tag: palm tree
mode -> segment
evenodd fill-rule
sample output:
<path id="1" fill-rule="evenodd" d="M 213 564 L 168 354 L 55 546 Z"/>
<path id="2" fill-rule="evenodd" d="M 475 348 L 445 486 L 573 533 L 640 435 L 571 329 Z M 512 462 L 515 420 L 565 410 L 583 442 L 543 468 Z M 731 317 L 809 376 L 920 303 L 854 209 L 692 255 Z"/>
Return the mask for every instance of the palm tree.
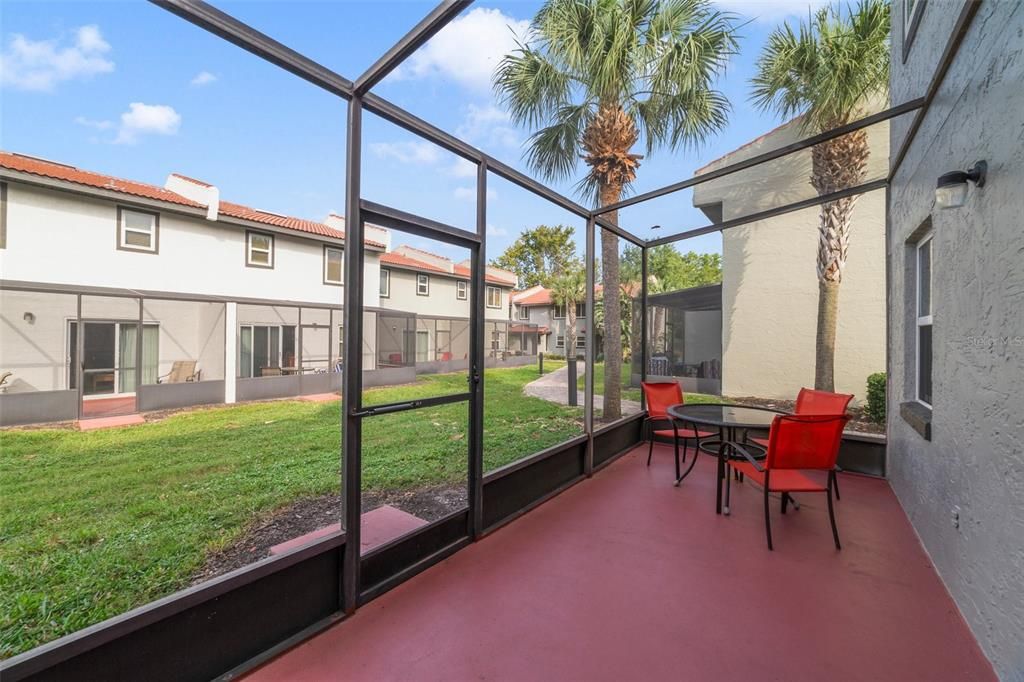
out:
<path id="1" fill-rule="evenodd" d="M 794 31 L 787 23 L 771 34 L 757 64 L 757 75 L 752 79 L 754 103 L 787 117 L 801 115 L 801 125 L 807 134 L 826 131 L 863 117 L 866 104 L 888 95 L 889 65 L 889 0 L 862 0 L 854 7 L 821 9 Z M 819 286 L 816 344 L 815 388 L 834 391 L 834 361 L 839 288 L 848 253 L 852 212 L 858 196 L 821 204 L 816 268 Z M 812 147 L 811 184 L 820 195 L 855 186 L 864 180 L 869 152 L 867 132 L 863 129 Z"/>
<path id="2" fill-rule="evenodd" d="M 553 302 L 558 306 L 564 307 L 566 323 L 565 338 L 566 358 L 569 362 L 576 357 L 576 331 L 577 317 L 576 310 L 577 304 L 585 301 L 586 293 L 584 268 L 578 263 L 574 262 L 550 279 L 548 284 Z"/>
<path id="3" fill-rule="evenodd" d="M 725 126 L 729 106 L 725 96 L 711 86 L 737 48 L 733 15 L 714 10 L 709 0 L 547 0 L 532 22 L 529 39 L 503 58 L 494 76 L 495 90 L 514 121 L 537 129 L 528 142 L 527 162 L 548 181 L 572 176 L 581 157 L 590 169 L 578 187 L 603 207 L 618 202 L 635 178 L 641 156 L 633 151 L 641 138 L 648 154 L 658 147 L 673 149 L 694 147 Z M 622 356 L 618 237 L 602 229 L 601 255 L 604 302 L 604 416 L 611 420 L 621 415 L 621 368 Z M 603 216 L 617 225 L 617 211 Z"/>

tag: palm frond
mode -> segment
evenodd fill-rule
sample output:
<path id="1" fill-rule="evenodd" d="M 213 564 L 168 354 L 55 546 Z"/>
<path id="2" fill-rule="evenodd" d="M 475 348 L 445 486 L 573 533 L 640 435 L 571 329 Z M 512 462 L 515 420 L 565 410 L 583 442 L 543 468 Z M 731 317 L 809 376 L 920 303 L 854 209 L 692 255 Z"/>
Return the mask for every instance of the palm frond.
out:
<path id="1" fill-rule="evenodd" d="M 857 116 L 870 98 L 884 96 L 888 90 L 890 12 L 887 0 L 859 0 L 857 5 L 843 10 L 836 6 L 823 8 L 793 29 L 788 23 L 771 33 L 757 64 L 757 72 L 752 81 L 752 101 L 762 109 L 774 111 L 785 117 L 804 114 L 803 126 L 816 130 L 825 130 L 844 124 Z"/>
<path id="2" fill-rule="evenodd" d="M 576 167 L 580 157 L 580 144 L 585 127 L 593 117 L 593 109 L 589 102 L 579 104 L 561 106 L 553 115 L 554 122 L 534 133 L 528 140 L 527 160 L 530 166 L 536 170 L 547 180 L 557 180 L 569 176 Z"/>
<path id="3" fill-rule="evenodd" d="M 518 48 L 501 60 L 494 76 L 494 88 L 496 96 L 508 111 L 513 121 L 531 126 L 540 124 L 559 108 L 569 101 L 571 82 L 570 75 L 562 71 L 541 52 L 525 44 L 520 44 Z"/>

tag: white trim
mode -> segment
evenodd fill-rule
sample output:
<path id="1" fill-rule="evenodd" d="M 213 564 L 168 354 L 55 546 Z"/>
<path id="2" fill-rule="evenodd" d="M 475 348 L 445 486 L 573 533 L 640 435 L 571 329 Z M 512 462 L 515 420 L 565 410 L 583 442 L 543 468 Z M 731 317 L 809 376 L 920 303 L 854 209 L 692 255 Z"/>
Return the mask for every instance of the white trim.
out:
<path id="1" fill-rule="evenodd" d="M 121 222 L 119 231 L 119 245 L 121 249 L 154 253 L 157 251 L 158 216 L 156 214 L 124 207 L 119 207 L 119 218 Z M 148 229 L 128 228 L 126 218 L 128 213 L 148 217 L 150 221 Z M 147 236 L 149 240 L 148 247 L 127 242 L 127 234 L 130 232 L 134 234 Z"/>
<path id="2" fill-rule="evenodd" d="M 275 236 L 272 234 L 254 231 L 248 231 L 246 234 L 246 241 L 247 245 L 246 254 L 246 264 L 252 266 L 266 268 L 274 268 L 274 245 Z M 253 241 L 254 236 L 266 237 L 269 241 L 269 247 L 265 249 L 263 248 L 254 246 Z M 255 253 L 267 253 L 267 262 L 265 263 L 253 260 L 252 255 Z"/>
<path id="3" fill-rule="evenodd" d="M 426 274 L 418 273 L 416 276 L 416 295 L 421 296 L 429 296 L 430 282 L 430 277 Z"/>
<path id="4" fill-rule="evenodd" d="M 502 299 L 500 287 L 488 285 L 486 291 L 487 299 L 486 308 L 499 309 L 502 307 L 501 300 Z M 492 292 L 497 292 L 497 304 L 491 304 Z"/>
<path id="5" fill-rule="evenodd" d="M 391 269 L 382 267 L 380 271 L 381 280 L 379 284 L 378 296 L 382 298 L 390 298 L 390 289 Z"/>
<path id="6" fill-rule="evenodd" d="M 468 300 L 468 295 L 469 281 L 459 280 L 456 283 L 456 288 L 457 300 Z"/>
<path id="7" fill-rule="evenodd" d="M 914 261 L 914 314 L 915 318 L 914 335 L 915 360 L 914 365 L 914 400 L 930 408 L 933 406 L 921 397 L 921 331 L 923 327 L 931 327 L 933 334 L 934 292 L 933 288 L 934 278 L 934 255 L 933 232 L 928 232 L 915 244 Z M 922 248 L 928 244 L 928 310 L 923 312 L 921 308 L 922 280 Z M 932 341 L 932 353 L 934 359 L 934 335 Z M 932 390 L 934 390 L 934 373 L 932 379 Z"/>
<path id="8" fill-rule="evenodd" d="M 325 246 L 324 251 L 324 282 L 331 284 L 343 284 L 344 253 L 343 249 L 333 247 L 329 246 Z M 339 264 L 339 278 L 335 280 L 330 279 L 329 275 L 330 269 L 330 259 L 332 252 L 337 255 Z"/>

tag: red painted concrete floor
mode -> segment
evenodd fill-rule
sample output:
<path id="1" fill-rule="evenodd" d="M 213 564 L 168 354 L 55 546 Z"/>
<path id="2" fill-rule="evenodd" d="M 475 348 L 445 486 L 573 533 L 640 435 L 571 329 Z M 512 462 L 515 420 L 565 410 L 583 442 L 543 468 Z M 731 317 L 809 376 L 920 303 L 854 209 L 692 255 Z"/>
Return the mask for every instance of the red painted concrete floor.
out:
<path id="1" fill-rule="evenodd" d="M 774 553 L 765 548 L 760 490 L 748 483 L 733 486 L 731 517 L 714 514 L 714 460 L 706 456 L 680 488 L 673 488 L 670 449 L 659 445 L 651 468 L 645 467 L 646 448 L 638 449 L 525 516 L 363 607 L 352 617 L 272 661 L 249 676 L 253 680 L 844 680 L 992 680 L 994 674 L 948 595 L 886 481 L 843 475 L 837 512 L 843 551 L 833 548 L 823 496 L 798 495 L 802 508 L 783 517 L 773 504 Z"/>

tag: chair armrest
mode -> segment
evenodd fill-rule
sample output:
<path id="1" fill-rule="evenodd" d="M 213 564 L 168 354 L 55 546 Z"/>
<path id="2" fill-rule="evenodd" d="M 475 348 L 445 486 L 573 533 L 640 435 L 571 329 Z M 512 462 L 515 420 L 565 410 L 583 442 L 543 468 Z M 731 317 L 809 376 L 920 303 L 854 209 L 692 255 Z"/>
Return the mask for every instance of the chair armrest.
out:
<path id="1" fill-rule="evenodd" d="M 731 447 L 742 454 L 744 458 L 760 472 L 764 472 L 765 469 L 760 462 L 756 459 L 742 446 L 736 443 L 732 443 Z"/>

